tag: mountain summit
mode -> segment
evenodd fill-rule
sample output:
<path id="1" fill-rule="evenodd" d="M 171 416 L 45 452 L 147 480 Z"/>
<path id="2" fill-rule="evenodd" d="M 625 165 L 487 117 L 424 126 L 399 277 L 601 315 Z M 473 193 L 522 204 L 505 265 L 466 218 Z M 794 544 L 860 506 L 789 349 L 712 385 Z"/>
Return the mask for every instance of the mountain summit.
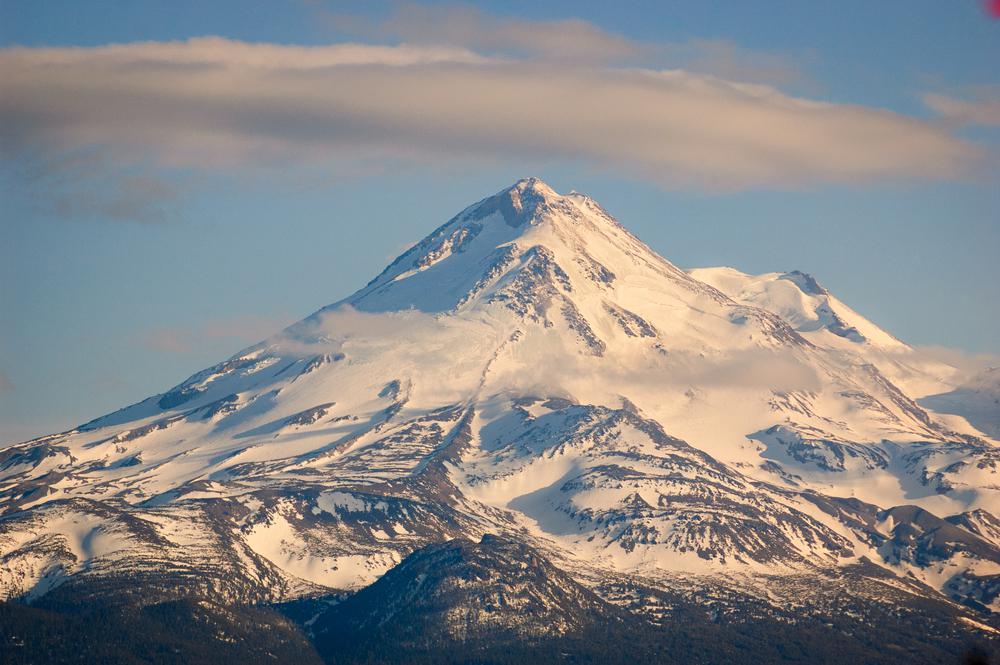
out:
<path id="1" fill-rule="evenodd" d="M 758 618 L 801 599 L 803 583 L 818 595 L 803 612 L 827 617 L 835 597 L 899 607 L 916 597 L 954 630 L 988 633 L 1000 604 L 1000 542 L 993 527 L 1000 512 L 997 444 L 960 417 L 927 411 L 913 400 L 949 389 L 952 368 L 933 363 L 856 313 L 803 272 L 752 276 L 729 269 L 680 270 L 630 233 L 593 200 L 579 193 L 562 196 L 532 177 L 468 207 L 404 253 L 361 290 L 156 396 L 75 428 L 0 450 L 0 596 L 34 602 L 54 597 L 135 595 L 138 581 L 149 598 L 210 597 L 216 602 L 274 603 L 353 592 L 374 582 L 417 549 L 492 534 L 542 550 L 552 564 L 602 599 L 660 623 L 685 604 L 752 608 Z"/>
<path id="2" fill-rule="evenodd" d="M 527 270 L 538 273 L 539 290 L 555 279 L 562 279 L 566 268 L 575 265 L 588 272 L 587 280 L 606 287 L 612 285 L 617 275 L 601 264 L 608 262 L 623 268 L 628 264 L 635 264 L 629 273 L 666 272 L 681 280 L 689 281 L 685 274 L 658 256 L 624 229 L 593 200 L 576 193 L 562 197 L 537 178 L 528 178 L 469 207 L 401 255 L 363 289 L 344 301 L 365 311 L 392 311 L 411 307 L 424 311 L 435 312 L 466 308 L 485 296 L 489 298 L 497 295 L 495 287 L 509 286 L 502 276 Z M 544 274 L 552 265 L 556 271 L 547 280 Z"/>

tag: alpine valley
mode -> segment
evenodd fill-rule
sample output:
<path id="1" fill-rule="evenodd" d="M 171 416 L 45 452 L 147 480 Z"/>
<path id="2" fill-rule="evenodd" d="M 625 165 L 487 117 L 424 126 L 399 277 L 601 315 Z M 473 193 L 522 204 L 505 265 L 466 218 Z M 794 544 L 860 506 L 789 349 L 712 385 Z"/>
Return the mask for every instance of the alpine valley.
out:
<path id="1" fill-rule="evenodd" d="M 678 663 L 804 662 L 957 663 L 971 649 L 1000 649 L 1000 452 L 995 381 L 987 371 L 968 386 L 957 369 L 925 355 L 869 322 L 801 271 L 751 276 L 726 267 L 683 271 L 649 249 L 585 194 L 559 195 L 538 179 L 527 179 L 464 210 L 400 256 L 357 293 L 159 394 L 70 430 L 0 449 L 0 636 L 3 662 L 511 662 Z"/>

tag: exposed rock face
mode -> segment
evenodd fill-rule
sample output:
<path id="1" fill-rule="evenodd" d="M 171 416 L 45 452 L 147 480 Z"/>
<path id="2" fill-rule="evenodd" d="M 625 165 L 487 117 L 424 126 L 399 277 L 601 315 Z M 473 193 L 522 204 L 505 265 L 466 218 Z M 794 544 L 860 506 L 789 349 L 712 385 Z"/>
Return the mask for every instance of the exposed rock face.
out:
<path id="1" fill-rule="evenodd" d="M 312 629 L 321 644 L 327 635 L 336 634 L 342 639 L 355 640 L 374 635 L 392 635 L 394 641 L 405 647 L 445 641 L 460 642 L 516 641 L 555 637 L 584 631 L 599 625 L 625 621 L 628 614 L 605 601 L 560 570 L 537 551 L 521 542 L 488 534 L 477 543 L 460 539 L 429 546 L 412 554 L 378 580 L 323 615 Z"/>

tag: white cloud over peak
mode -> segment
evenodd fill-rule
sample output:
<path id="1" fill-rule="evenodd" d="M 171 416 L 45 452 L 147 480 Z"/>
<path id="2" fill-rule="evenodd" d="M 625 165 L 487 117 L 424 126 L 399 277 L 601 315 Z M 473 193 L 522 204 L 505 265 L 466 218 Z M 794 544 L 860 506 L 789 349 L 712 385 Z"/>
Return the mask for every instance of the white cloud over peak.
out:
<path id="1" fill-rule="evenodd" d="M 280 168 L 340 164 L 374 157 L 436 163 L 469 160 L 563 160 L 647 179 L 665 187 L 715 190 L 960 177 L 976 163 L 980 150 L 934 124 L 882 109 L 820 102 L 793 96 L 767 85 L 746 84 L 681 70 L 659 70 L 479 55 L 462 46 L 338 44 L 312 47 L 245 43 L 216 37 L 176 42 L 146 42 L 82 48 L 0 48 L 0 148 L 8 159 L 48 162 L 75 151 L 98 149 L 113 154 L 117 163 L 200 169 Z"/>

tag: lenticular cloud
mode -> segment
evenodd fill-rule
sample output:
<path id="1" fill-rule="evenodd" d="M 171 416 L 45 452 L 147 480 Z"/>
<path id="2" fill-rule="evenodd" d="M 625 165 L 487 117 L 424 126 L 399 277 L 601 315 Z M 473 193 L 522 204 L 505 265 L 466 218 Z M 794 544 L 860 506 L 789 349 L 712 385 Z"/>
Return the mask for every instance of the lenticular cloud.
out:
<path id="1" fill-rule="evenodd" d="M 791 96 L 769 86 L 744 84 L 679 70 L 666 71 L 487 57 L 462 48 L 431 46 L 373 46 L 353 44 L 307 47 L 244 43 L 215 37 L 178 42 L 144 42 L 89 48 L 11 48 L 0 50 L 0 75 L 6 92 L 0 102 L 0 140 L 6 155 L 50 155 L 96 146 L 113 150 L 118 158 L 171 166 L 209 168 L 340 163 L 371 157 L 437 162 L 472 158 L 565 160 L 619 170 L 672 187 L 723 189 L 802 186 L 819 183 L 951 178 L 961 175 L 977 159 L 976 149 L 935 126 L 900 114 L 861 106 L 818 102 Z"/>

